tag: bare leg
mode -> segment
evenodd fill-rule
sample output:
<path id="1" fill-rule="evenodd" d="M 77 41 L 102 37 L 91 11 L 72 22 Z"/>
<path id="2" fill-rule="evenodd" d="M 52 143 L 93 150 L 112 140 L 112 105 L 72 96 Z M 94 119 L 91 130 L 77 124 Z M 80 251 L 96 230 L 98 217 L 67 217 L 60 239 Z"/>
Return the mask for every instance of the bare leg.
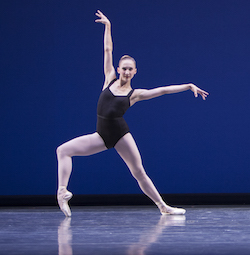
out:
<path id="1" fill-rule="evenodd" d="M 71 199 L 72 195 L 67 189 L 68 184 L 72 169 L 72 156 L 86 156 L 98 153 L 107 149 L 102 139 L 98 133 L 92 133 L 94 134 L 85 135 L 71 140 L 63 144 L 57 148 L 58 170 L 58 190 L 57 195 L 59 206 L 66 216 L 71 216 L 71 213 L 68 204 L 69 199 Z"/>
<path id="2" fill-rule="evenodd" d="M 165 204 L 156 188 L 151 180 L 147 175 L 144 169 L 139 151 L 135 142 L 131 134 L 129 133 L 123 137 L 119 140 L 115 147 L 118 153 L 126 163 L 132 174 L 137 181 L 141 189 L 147 196 L 153 200 L 160 210 L 162 214 L 168 213 L 169 214 L 184 214 L 186 210 L 171 207 Z"/>

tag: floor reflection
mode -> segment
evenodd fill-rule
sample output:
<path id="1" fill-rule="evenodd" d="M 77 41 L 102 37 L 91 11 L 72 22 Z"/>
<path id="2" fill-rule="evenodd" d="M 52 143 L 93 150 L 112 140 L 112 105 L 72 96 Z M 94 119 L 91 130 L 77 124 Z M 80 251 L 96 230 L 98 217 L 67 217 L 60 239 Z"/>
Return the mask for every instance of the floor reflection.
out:
<path id="1" fill-rule="evenodd" d="M 159 221 L 155 226 L 150 229 L 146 229 L 143 233 L 142 231 L 140 238 L 138 242 L 131 245 L 127 251 L 127 255 L 145 255 L 146 250 L 154 243 L 157 242 L 165 228 L 172 226 L 185 226 L 186 218 L 184 215 L 162 215 Z"/>
<path id="2" fill-rule="evenodd" d="M 58 254 L 61 255 L 73 255 L 72 244 L 72 237 L 71 222 L 71 218 L 67 217 L 61 223 L 58 228 Z"/>
<path id="3" fill-rule="evenodd" d="M 167 227 L 176 226 L 185 226 L 186 220 L 185 215 L 162 215 L 156 225 L 149 227 L 144 228 L 140 233 L 137 242 L 130 244 L 128 249 L 122 254 L 131 255 L 145 255 L 148 248 L 160 238 L 163 232 Z M 65 218 L 58 227 L 58 255 L 73 255 L 72 242 L 73 242 L 72 237 L 72 230 L 75 231 L 71 227 L 71 218 Z M 133 228 L 136 226 L 130 226 Z M 96 230 L 99 232 L 100 229 Z"/>

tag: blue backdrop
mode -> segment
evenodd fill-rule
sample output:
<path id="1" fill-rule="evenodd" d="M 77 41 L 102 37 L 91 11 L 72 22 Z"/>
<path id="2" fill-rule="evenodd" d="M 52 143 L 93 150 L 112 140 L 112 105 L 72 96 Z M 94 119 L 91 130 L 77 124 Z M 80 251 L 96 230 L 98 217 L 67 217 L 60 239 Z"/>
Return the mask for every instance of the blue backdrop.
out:
<path id="1" fill-rule="evenodd" d="M 1 34 L 0 45 L 1 81 L 0 105 L 1 127 L 0 195 L 54 194 L 57 187 L 57 167 L 55 151 L 58 145 L 77 136 L 95 131 L 97 101 L 104 80 L 103 69 L 103 36 L 104 26 L 93 22 L 96 18 L 94 14 L 97 9 L 101 10 L 111 19 L 114 45 L 114 62 L 116 66 L 120 57 L 124 54 L 130 54 L 137 60 L 138 72 L 132 83 L 134 88 L 151 88 L 163 85 L 192 82 L 211 93 L 206 101 L 195 98 L 190 91 L 141 102 L 129 109 L 125 117 L 141 151 L 145 168 L 161 193 L 241 193 L 250 192 L 249 150 L 250 110 L 249 102 L 250 88 L 249 84 L 250 76 L 250 21 L 249 17 L 250 5 L 249 0 L 130 0 L 124 1 L 106 0 L 72 0 L 10 0 L 0 2 L 0 16 Z M 120 194 L 141 193 L 124 163 L 113 149 L 94 156 L 74 158 L 74 168 L 69 188 L 74 194 Z"/>

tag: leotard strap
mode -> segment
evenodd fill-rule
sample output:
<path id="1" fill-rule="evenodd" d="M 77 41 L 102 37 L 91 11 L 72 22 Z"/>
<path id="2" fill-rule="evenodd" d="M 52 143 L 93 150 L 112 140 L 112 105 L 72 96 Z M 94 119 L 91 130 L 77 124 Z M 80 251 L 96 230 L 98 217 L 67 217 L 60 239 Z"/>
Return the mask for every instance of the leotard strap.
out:
<path id="1" fill-rule="evenodd" d="M 118 79 L 116 78 L 114 79 L 109 83 L 108 88 Z"/>
<path id="2" fill-rule="evenodd" d="M 134 90 L 132 88 L 131 90 L 127 96 L 129 99 L 132 94 Z"/>

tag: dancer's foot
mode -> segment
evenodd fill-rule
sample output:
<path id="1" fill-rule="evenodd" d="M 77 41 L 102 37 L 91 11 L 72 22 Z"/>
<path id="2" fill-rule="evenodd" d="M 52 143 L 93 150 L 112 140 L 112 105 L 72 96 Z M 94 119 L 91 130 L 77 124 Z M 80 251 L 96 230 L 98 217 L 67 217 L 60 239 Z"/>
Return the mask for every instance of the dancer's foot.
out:
<path id="1" fill-rule="evenodd" d="M 73 194 L 66 189 L 66 187 L 62 187 L 62 186 L 58 188 L 57 196 L 58 204 L 60 208 L 67 218 L 71 216 L 71 212 L 70 208 L 68 204 L 68 201 L 72 198 Z"/>
<path id="2" fill-rule="evenodd" d="M 156 204 L 158 207 L 162 215 L 166 214 L 175 215 L 181 215 L 185 214 L 186 210 L 181 208 L 177 208 L 166 205 L 166 203 L 162 201 L 161 202 L 157 202 Z"/>

